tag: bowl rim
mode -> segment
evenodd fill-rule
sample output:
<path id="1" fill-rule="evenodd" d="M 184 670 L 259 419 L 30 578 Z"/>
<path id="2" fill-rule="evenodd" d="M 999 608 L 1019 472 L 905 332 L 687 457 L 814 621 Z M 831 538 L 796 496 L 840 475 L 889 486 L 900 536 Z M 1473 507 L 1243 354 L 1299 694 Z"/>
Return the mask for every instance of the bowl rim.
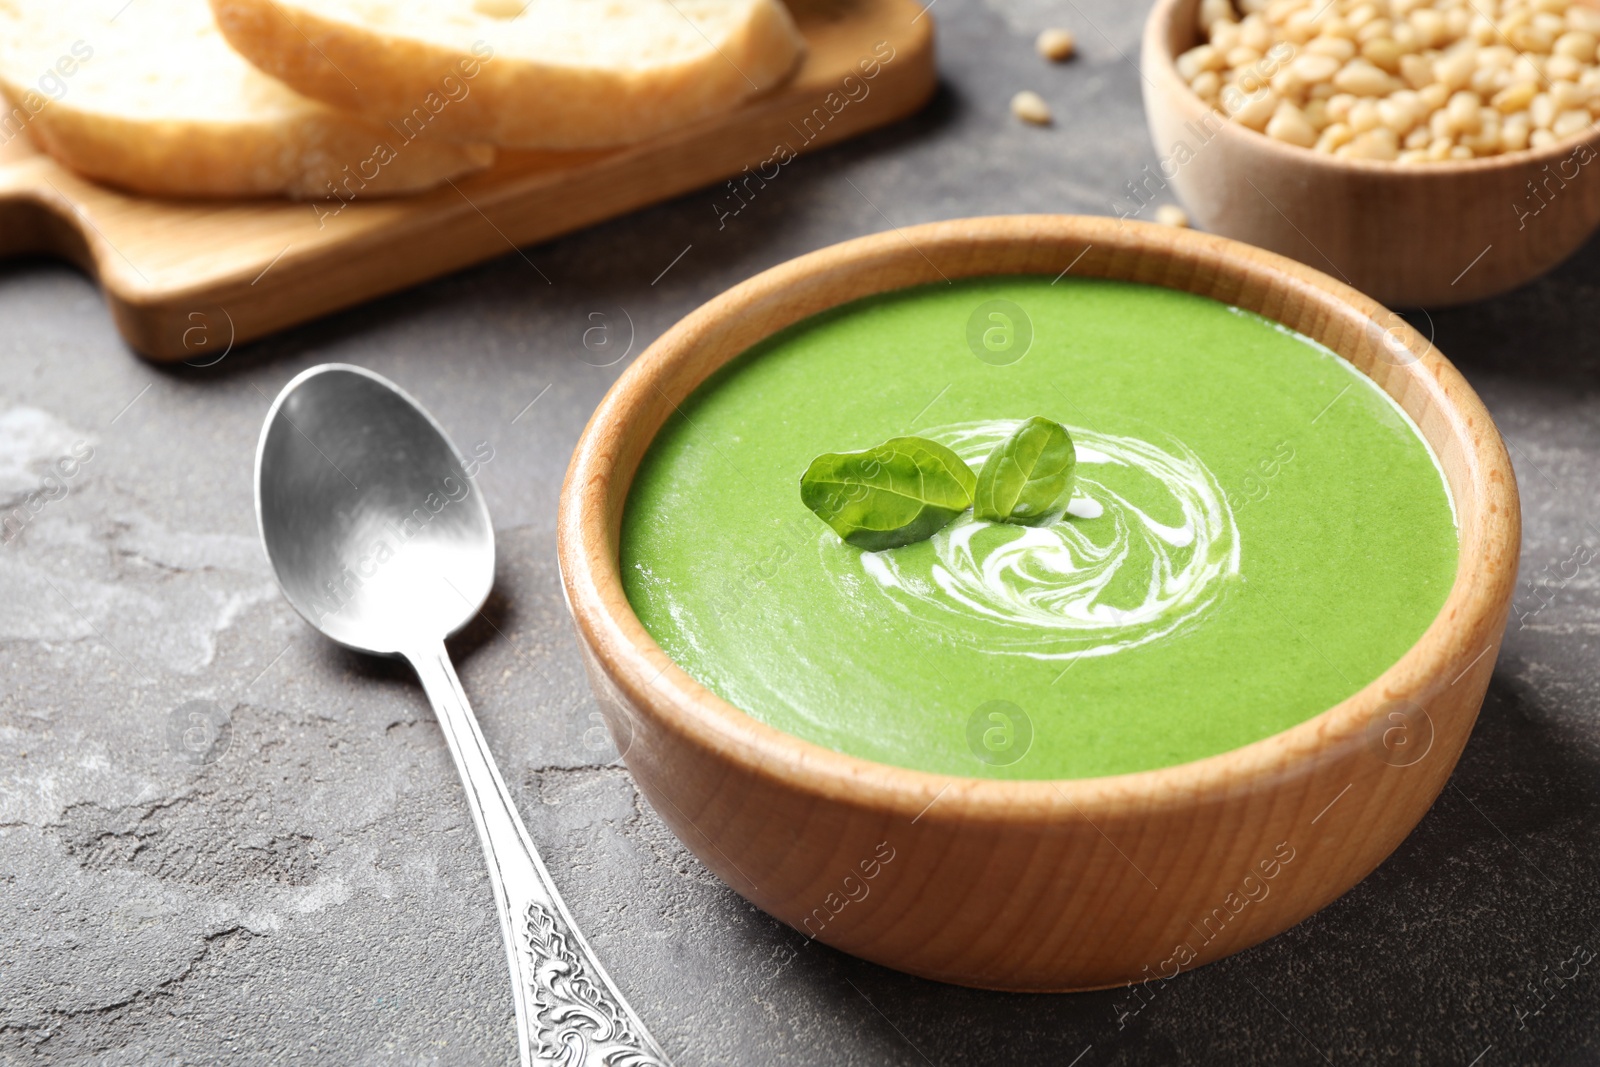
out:
<path id="1" fill-rule="evenodd" d="M 834 803 L 919 820 L 1025 824 L 1070 807 L 1092 822 L 1136 809 L 1149 815 L 1305 771 L 1308 756 L 1361 745 L 1378 712 L 1393 700 L 1440 693 L 1459 682 L 1499 640 L 1515 580 L 1521 522 L 1515 479 L 1503 442 L 1481 401 L 1455 367 L 1421 335 L 1369 297 L 1301 263 L 1230 239 L 1160 225 L 1092 216 L 1022 215 L 953 220 L 891 230 L 836 244 L 782 263 L 730 288 L 686 316 L 648 347 L 611 387 L 581 434 L 563 483 L 557 517 L 558 562 L 564 595 L 591 664 L 635 711 L 659 727 L 774 785 Z M 629 468 L 620 456 L 636 411 L 672 398 L 673 372 L 723 325 L 784 300 L 783 293 L 847 264 L 898 262 L 944 274 L 926 254 L 971 244 L 1100 246 L 1109 266 L 1101 276 L 1127 278 L 1154 256 L 1166 256 L 1163 286 L 1182 290 L 1202 259 L 1218 265 L 1223 281 L 1265 283 L 1265 296 L 1303 299 L 1320 314 L 1365 331 L 1382 322 L 1413 358 L 1392 363 L 1393 389 L 1340 353 L 1390 395 L 1419 388 L 1443 421 L 1439 436 L 1458 447 L 1465 479 L 1482 505 L 1469 509 L 1453 490 L 1460 541 L 1457 572 L 1444 604 L 1417 642 L 1379 676 L 1337 704 L 1277 734 L 1187 763 L 1100 777 L 1056 779 L 988 779 L 921 771 L 840 753 L 764 724 L 712 692 L 676 664 L 646 631 L 623 593 L 617 548 L 621 516 L 646 440 Z M 739 352 L 735 351 L 686 385 L 685 397 Z M 1004 270 L 959 271 L 960 277 L 1003 276 Z M 613 476 L 629 483 L 613 495 Z M 1486 634 L 1490 644 L 1479 649 L 1476 634 Z"/>
<path id="2" fill-rule="evenodd" d="M 1224 119 L 1218 136 L 1243 138 L 1242 142 L 1277 154 L 1285 162 L 1320 166 L 1352 174 L 1393 176 L 1401 181 L 1467 175 L 1521 166 L 1555 162 L 1572 154 L 1581 145 L 1588 145 L 1593 152 L 1600 143 L 1600 120 L 1547 146 L 1464 160 L 1431 161 L 1423 164 L 1402 164 L 1397 161 L 1351 159 L 1330 155 L 1283 142 L 1232 120 L 1226 113 L 1202 100 L 1175 68 L 1175 57 L 1168 43 L 1178 7 L 1198 0 L 1157 0 L 1146 18 L 1142 35 L 1141 70 L 1147 77 L 1157 76 L 1170 87 L 1175 85 L 1178 98 L 1191 114 L 1214 113 Z M 1155 59 L 1160 65 L 1158 72 L 1143 70 L 1143 64 Z"/>

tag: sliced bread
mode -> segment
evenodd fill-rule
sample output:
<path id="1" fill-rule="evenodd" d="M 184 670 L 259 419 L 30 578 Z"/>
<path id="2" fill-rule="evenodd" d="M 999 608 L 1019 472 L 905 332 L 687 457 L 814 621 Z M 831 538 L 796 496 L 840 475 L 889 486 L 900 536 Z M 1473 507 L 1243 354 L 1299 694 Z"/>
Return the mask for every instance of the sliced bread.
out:
<path id="1" fill-rule="evenodd" d="M 307 98 L 260 72 L 228 47 L 205 0 L 0 0 L 0 143 L 26 132 L 41 148 L 69 168 L 92 178 L 141 193 L 184 197 L 287 196 L 302 198 L 372 196 L 420 190 L 491 163 L 494 149 L 429 135 L 410 139 L 383 125 Z"/>
<path id="2" fill-rule="evenodd" d="M 458 138 L 490 141 L 506 147 L 556 149 L 594 148 L 637 141 L 732 108 L 747 97 L 778 85 L 792 73 L 804 51 L 804 42 L 781 0 L 210 0 L 228 42 L 252 63 L 310 97 L 404 128 L 436 127 Z"/>

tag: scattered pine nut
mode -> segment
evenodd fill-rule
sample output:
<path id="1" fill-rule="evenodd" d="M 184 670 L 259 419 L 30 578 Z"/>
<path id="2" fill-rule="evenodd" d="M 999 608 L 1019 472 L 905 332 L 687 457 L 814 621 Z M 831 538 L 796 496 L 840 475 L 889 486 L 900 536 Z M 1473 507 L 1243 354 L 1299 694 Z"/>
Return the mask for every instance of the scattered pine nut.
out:
<path id="1" fill-rule="evenodd" d="M 1050 125 L 1053 121 L 1051 109 L 1041 96 L 1034 92 L 1025 90 L 1017 93 L 1012 99 L 1010 106 L 1014 116 L 1025 123 L 1042 126 Z"/>
<path id="2" fill-rule="evenodd" d="M 1162 204 L 1157 207 L 1155 221 L 1159 224 L 1179 228 L 1190 228 L 1190 221 L 1185 211 L 1179 206 L 1172 204 Z"/>
<path id="3" fill-rule="evenodd" d="M 1075 53 L 1075 38 L 1070 31 L 1058 28 L 1048 28 L 1041 32 L 1036 41 L 1036 49 L 1041 56 L 1052 62 L 1062 62 L 1072 57 Z M 1590 55 L 1594 53 L 1594 48 L 1590 47 Z"/>
<path id="4" fill-rule="evenodd" d="M 1340 157 L 1414 164 L 1476 158 L 1547 146 L 1600 128 L 1600 7 L 1587 0 L 1202 0 L 1198 8 L 1202 42 L 1175 58 L 1176 70 L 1203 101 L 1234 121 L 1285 143 Z"/>

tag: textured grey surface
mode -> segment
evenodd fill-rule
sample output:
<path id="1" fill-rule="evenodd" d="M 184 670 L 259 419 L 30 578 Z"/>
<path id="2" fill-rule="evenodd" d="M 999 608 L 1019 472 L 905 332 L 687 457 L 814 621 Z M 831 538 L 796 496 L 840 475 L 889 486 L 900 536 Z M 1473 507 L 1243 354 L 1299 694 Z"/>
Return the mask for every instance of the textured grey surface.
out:
<path id="1" fill-rule="evenodd" d="M 511 1063 L 515 1022 L 482 860 L 436 725 L 406 670 L 329 648 L 277 596 L 253 534 L 252 448 L 269 399 L 293 373 L 325 359 L 362 363 L 421 397 L 463 446 L 487 440 L 496 452 L 480 478 L 497 521 L 501 567 L 490 619 L 455 643 L 462 676 L 528 823 L 597 949 L 680 1065 L 751 1064 L 1520 1063 L 1600 1062 L 1600 979 L 1585 970 L 1537 1013 L 1534 991 L 1580 944 L 1596 949 L 1600 598 L 1593 565 L 1561 567 L 1580 546 L 1598 547 L 1600 246 L 1525 291 L 1474 307 L 1413 317 L 1479 388 L 1511 444 L 1524 497 L 1526 536 L 1518 609 L 1476 734 L 1440 802 L 1387 864 L 1327 910 L 1265 945 L 1179 978 L 1119 1027 L 1116 992 L 1025 998 L 934 985 L 838 955 L 767 918 L 708 875 L 644 805 L 598 731 L 557 586 L 552 529 L 560 476 L 582 424 L 624 363 L 597 369 L 580 342 L 590 312 L 626 308 L 642 345 L 722 288 L 791 256 L 887 225 L 1015 210 L 1107 212 L 1111 196 L 1153 158 L 1143 132 L 1132 56 L 1144 7 L 1105 0 L 939 2 L 943 90 L 925 114 L 897 128 L 795 163 L 720 231 L 711 193 L 697 194 L 526 253 L 501 260 L 238 351 L 208 369 L 152 367 L 119 344 L 93 285 L 64 266 L 37 261 L 0 266 L 0 499 L 19 500 L 80 440 L 94 452 L 0 556 L 0 1062 Z M 208 707 L 224 716 L 227 738 L 195 764 L 171 724 Z M 1052 22 L 1078 31 L 1081 60 L 1051 69 L 1032 57 L 1031 33 Z M 1006 113 L 1016 89 L 1038 89 L 1058 110 L 1053 130 L 1021 128 Z"/>

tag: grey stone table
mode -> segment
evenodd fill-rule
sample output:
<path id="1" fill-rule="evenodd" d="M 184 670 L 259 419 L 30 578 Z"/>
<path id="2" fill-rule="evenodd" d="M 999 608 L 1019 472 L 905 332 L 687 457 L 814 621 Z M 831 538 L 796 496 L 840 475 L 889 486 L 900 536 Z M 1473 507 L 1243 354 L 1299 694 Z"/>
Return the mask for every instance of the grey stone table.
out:
<path id="1" fill-rule="evenodd" d="M 796 254 L 892 224 L 1015 211 L 1109 212 L 1114 194 L 1154 158 L 1143 132 L 1132 56 L 1144 7 L 1111 0 L 944 0 L 939 5 L 943 89 L 926 112 L 902 126 L 797 162 L 720 229 L 712 193 L 693 195 L 241 349 L 207 369 L 153 367 L 117 340 L 94 286 L 65 266 L 35 261 L 0 267 L 0 496 L 8 513 L 59 458 L 71 474 L 0 552 L 0 1057 L 5 1063 L 512 1063 L 515 1022 L 482 858 L 439 733 L 419 689 L 402 666 L 347 655 L 316 637 L 277 596 L 254 536 L 251 456 L 267 402 L 292 374 L 322 360 L 354 361 L 390 376 L 424 399 L 461 444 L 493 447 L 480 479 L 498 524 L 501 564 L 490 620 L 456 642 L 463 679 L 527 821 L 595 945 L 679 1064 L 871 1064 L 1412 1063 L 1476 1065 L 1600 1062 L 1600 977 L 1587 970 L 1559 989 L 1551 976 L 1579 946 L 1596 950 L 1600 777 L 1600 596 L 1590 558 L 1600 539 L 1600 245 L 1525 290 L 1479 306 L 1412 316 L 1479 388 L 1512 447 L 1527 523 L 1518 608 L 1475 737 L 1437 806 L 1386 864 L 1328 909 L 1262 946 L 1181 977 L 1134 1015 L 1116 992 L 1038 998 L 992 994 L 914 980 L 809 943 L 724 888 L 670 835 L 613 760 L 583 682 L 553 563 L 554 508 L 568 454 L 588 415 L 627 361 L 606 368 L 580 341 L 591 312 L 628 311 L 641 346 L 720 289 Z M 1051 69 L 1032 55 L 1032 33 L 1055 22 L 1077 30 L 1082 58 Z M 1054 129 L 1023 128 L 1007 115 L 1010 95 L 1037 89 L 1057 109 Z"/>

